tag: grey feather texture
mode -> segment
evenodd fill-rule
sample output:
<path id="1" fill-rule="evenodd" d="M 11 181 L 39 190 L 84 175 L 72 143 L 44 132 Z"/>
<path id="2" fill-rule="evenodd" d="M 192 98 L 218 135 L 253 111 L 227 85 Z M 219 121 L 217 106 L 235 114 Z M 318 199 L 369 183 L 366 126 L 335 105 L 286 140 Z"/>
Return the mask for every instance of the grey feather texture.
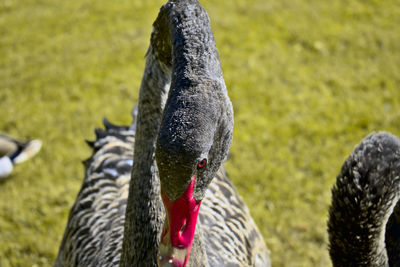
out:
<path id="1" fill-rule="evenodd" d="M 93 156 L 86 163 L 86 176 L 76 202 L 72 208 L 55 266 L 158 266 L 157 259 L 165 213 L 161 199 L 161 191 L 173 201 L 181 195 L 195 173 L 196 177 L 193 193 L 195 199 L 202 202 L 191 254 L 187 266 L 270 266 L 269 253 L 259 232 L 252 219 L 246 206 L 237 193 L 226 174 L 222 165 L 226 157 L 232 140 L 233 112 L 223 78 L 217 51 L 207 14 L 196 0 L 169 1 L 162 7 L 154 25 L 144 73 L 140 90 L 137 114 L 134 124 L 128 127 L 114 125 L 105 120 L 105 130 L 97 130 Z M 196 169 L 198 161 L 207 158 L 207 166 L 201 170 Z"/>
<path id="2" fill-rule="evenodd" d="M 135 132 L 123 130 L 119 129 L 106 129 L 106 135 L 94 141 L 94 154 L 86 163 L 86 176 L 75 204 L 71 210 L 69 220 L 55 266 L 118 266 L 122 248 L 123 231 L 128 190 L 133 160 L 133 145 L 135 141 Z M 269 259 L 265 245 L 252 219 L 246 206 L 237 193 L 222 167 L 217 173 L 207 190 L 200 210 L 198 227 L 201 229 L 207 263 L 211 266 L 270 266 Z M 195 263 L 198 258 L 195 254 L 195 245 L 190 259 L 189 266 L 201 266 Z"/>
<path id="3" fill-rule="evenodd" d="M 341 172 L 337 178 L 336 184 L 332 190 L 332 202 L 329 213 L 328 227 L 330 246 L 329 245 L 330 255 L 334 266 L 400 266 L 399 256 L 400 252 L 399 247 L 400 242 L 399 221 L 399 208 L 394 210 L 400 197 L 400 139 L 388 133 L 369 134 L 357 147 L 343 165 Z"/>

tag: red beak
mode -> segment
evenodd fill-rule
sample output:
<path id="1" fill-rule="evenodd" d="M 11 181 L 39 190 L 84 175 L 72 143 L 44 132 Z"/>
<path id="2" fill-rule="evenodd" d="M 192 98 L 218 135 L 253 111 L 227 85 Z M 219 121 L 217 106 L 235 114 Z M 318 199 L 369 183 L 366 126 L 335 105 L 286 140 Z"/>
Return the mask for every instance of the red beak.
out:
<path id="1" fill-rule="evenodd" d="M 161 240 L 159 260 L 161 266 L 165 266 L 184 267 L 187 263 L 190 253 L 194 236 L 197 219 L 201 203 L 196 201 L 193 196 L 193 190 L 196 176 L 194 176 L 191 182 L 186 189 L 182 196 L 173 202 L 170 201 L 164 193 L 162 193 L 162 198 L 167 216 L 165 222 Z"/>

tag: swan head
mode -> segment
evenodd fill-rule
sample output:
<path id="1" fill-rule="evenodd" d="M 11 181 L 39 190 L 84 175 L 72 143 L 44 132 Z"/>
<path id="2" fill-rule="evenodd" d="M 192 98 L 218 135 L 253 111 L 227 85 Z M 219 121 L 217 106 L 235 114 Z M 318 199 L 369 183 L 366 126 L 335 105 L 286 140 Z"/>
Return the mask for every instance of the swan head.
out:
<path id="1" fill-rule="evenodd" d="M 166 212 L 166 216 L 160 249 L 161 262 L 168 261 L 171 266 L 185 266 L 188 260 L 193 240 L 199 209 L 207 188 L 227 155 L 232 140 L 233 118 L 232 105 L 227 95 L 224 83 L 218 81 L 208 80 L 194 86 L 189 86 L 178 93 L 171 92 L 165 107 L 156 148 L 156 159 L 160 177 L 162 198 Z"/>

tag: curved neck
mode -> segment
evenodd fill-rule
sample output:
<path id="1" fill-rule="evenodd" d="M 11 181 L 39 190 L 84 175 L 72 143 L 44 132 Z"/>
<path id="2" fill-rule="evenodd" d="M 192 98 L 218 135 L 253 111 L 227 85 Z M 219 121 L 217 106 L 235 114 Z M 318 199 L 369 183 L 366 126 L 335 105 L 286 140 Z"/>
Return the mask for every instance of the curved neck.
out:
<path id="1" fill-rule="evenodd" d="M 207 13 L 199 4 L 198 1 L 177 1 L 174 3 L 170 2 L 168 7 L 168 20 L 170 27 L 170 33 L 172 46 L 173 68 L 173 81 L 171 89 L 178 91 L 185 89 L 195 88 L 195 85 L 203 82 L 206 80 L 215 80 L 221 83 L 221 87 L 225 87 L 217 49 Z"/>
<path id="2" fill-rule="evenodd" d="M 222 76 L 216 50 L 207 15 L 196 0 L 169 2 L 162 7 L 154 25 L 144 73 L 140 89 L 134 152 L 134 159 L 125 218 L 124 235 L 120 266 L 157 266 L 157 256 L 164 216 L 160 193 L 160 183 L 154 155 L 157 136 L 162 118 L 162 114 L 166 101 L 172 78 L 172 88 L 170 94 L 176 94 L 189 83 L 198 82 L 199 73 L 204 72 L 218 73 Z"/>
<path id="3" fill-rule="evenodd" d="M 157 266 L 156 262 L 157 250 L 159 242 L 159 234 L 164 220 L 163 216 L 162 203 L 160 197 L 160 187 L 157 169 L 154 158 L 155 142 L 161 118 L 162 111 L 165 104 L 170 82 L 170 70 L 155 58 L 153 48 L 150 44 L 147 56 L 146 65 L 139 94 L 138 113 L 136 125 L 134 152 L 134 161 L 131 176 L 128 199 L 125 217 L 124 236 L 120 266 L 140 266 L 145 262 L 150 263 L 145 266 Z"/>
<path id="4" fill-rule="evenodd" d="M 399 143 L 396 137 L 386 134 L 374 134 L 365 138 L 343 165 L 341 172 L 337 178 L 336 186 L 332 190 L 332 202 L 329 212 L 328 228 L 330 245 L 329 251 L 334 266 L 388 266 L 388 256 L 385 241 L 386 225 L 393 210 L 400 197 L 400 183 L 399 179 L 400 163 Z"/>

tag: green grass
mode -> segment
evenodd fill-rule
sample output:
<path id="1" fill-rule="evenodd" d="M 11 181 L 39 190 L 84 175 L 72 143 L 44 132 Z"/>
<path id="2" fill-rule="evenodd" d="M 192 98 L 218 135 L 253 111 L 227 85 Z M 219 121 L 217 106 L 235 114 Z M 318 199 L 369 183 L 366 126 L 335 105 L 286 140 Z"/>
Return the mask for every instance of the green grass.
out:
<path id="1" fill-rule="evenodd" d="M 248 205 L 270 249 L 273 266 L 329 266 L 326 226 L 331 187 L 344 159 L 361 139 L 370 132 L 384 130 L 400 135 L 400 3 L 395 0 L 333 1 L 305 0 L 250 0 L 214 1 L 200 1 L 209 13 L 220 54 L 226 82 L 235 112 L 234 140 L 227 168 L 232 179 Z M 41 138 L 45 144 L 37 157 L 17 167 L 10 178 L 0 183 L 0 266 L 50 266 L 55 259 L 70 208 L 80 187 L 83 176 L 82 160 L 91 154 L 82 140 L 94 138 L 93 129 L 100 126 L 103 115 L 115 123 L 130 123 L 130 111 L 136 102 L 152 23 L 163 1 L 24 0 L 0 0 L 0 132 L 23 138 Z"/>

